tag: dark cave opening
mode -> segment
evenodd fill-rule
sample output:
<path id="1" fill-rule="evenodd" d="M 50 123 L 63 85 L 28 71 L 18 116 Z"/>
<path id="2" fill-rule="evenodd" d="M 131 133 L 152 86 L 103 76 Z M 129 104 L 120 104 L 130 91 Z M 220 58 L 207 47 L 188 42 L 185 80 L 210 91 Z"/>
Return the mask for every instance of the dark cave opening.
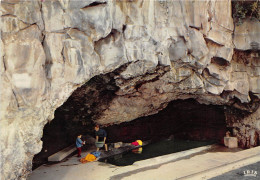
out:
<path id="1" fill-rule="evenodd" d="M 224 106 L 210 105 L 201 104 L 193 99 L 187 99 L 185 100 L 176 100 L 169 103 L 166 108 L 153 115 L 145 116 L 128 122 L 124 122 L 120 124 L 110 124 L 103 128 L 108 132 L 108 141 L 112 143 L 115 142 L 132 142 L 138 139 L 145 141 L 150 140 L 155 142 L 171 136 L 173 136 L 179 139 L 201 141 L 214 141 L 222 144 L 223 138 L 227 129 L 224 111 Z M 102 75 L 95 76 L 85 84 L 74 91 L 65 103 L 55 111 L 55 118 L 45 126 L 42 139 L 43 143 L 43 147 L 41 152 L 33 157 L 33 170 L 40 165 L 47 162 L 47 158 L 51 155 L 75 143 L 76 138 L 78 134 L 83 134 L 83 140 L 87 140 L 86 135 L 94 136 L 94 128 L 95 120 L 102 116 L 102 112 L 109 108 L 110 102 L 117 96 L 116 92 L 120 89 L 115 79 L 121 74 L 119 73 L 127 67 L 123 66 L 113 72 Z M 147 76 L 152 75 L 157 79 L 159 75 L 148 73 Z M 140 82 L 136 82 L 136 87 L 143 81 L 141 78 Z M 164 69 L 164 67 L 157 67 L 157 69 Z"/>
<path id="2" fill-rule="evenodd" d="M 178 100 L 170 102 L 167 107 L 158 113 L 153 115 L 148 116 L 139 118 L 130 122 L 125 122 L 118 125 L 110 126 L 106 128 L 108 132 L 110 141 L 114 142 L 119 141 L 127 142 L 131 142 L 137 139 L 150 140 L 156 141 L 161 139 L 166 138 L 173 134 L 175 138 L 183 139 L 205 141 L 210 140 L 214 140 L 217 142 L 221 143 L 227 129 L 224 112 L 223 106 L 209 105 L 199 104 L 196 100 L 192 99 L 188 99 L 186 100 Z"/>
<path id="3" fill-rule="evenodd" d="M 129 122 L 125 122 L 117 125 L 112 125 L 104 128 L 108 134 L 108 142 L 132 142 L 138 139 L 142 139 L 143 141 L 150 140 L 154 142 L 164 139 L 172 135 L 179 139 L 201 141 L 214 141 L 222 144 L 223 138 L 227 129 L 223 106 L 207 105 L 199 104 L 196 100 L 190 99 L 185 100 L 178 100 L 170 102 L 166 108 L 156 114 L 139 118 Z M 76 119 L 73 120 L 69 115 L 64 113 L 63 105 L 55 111 L 55 119 L 44 127 L 44 134 L 42 138 L 43 144 L 42 151 L 34 157 L 33 163 L 35 168 L 42 164 L 47 162 L 47 158 L 51 155 L 72 144 L 73 144 L 76 138 L 79 133 L 85 135 L 88 134 L 94 137 L 93 122 L 79 121 Z M 83 139 L 87 141 L 84 136 Z"/>
<path id="4" fill-rule="evenodd" d="M 94 136 L 94 129 L 93 131 L 94 124 L 92 120 L 96 118 L 100 115 L 100 111 L 105 110 L 109 105 L 109 103 L 113 98 L 118 87 L 115 85 L 115 81 L 113 77 L 117 75 L 126 66 L 122 66 L 121 68 L 110 73 L 103 75 L 95 76 L 85 84 L 74 91 L 68 99 L 63 105 L 56 109 L 53 120 L 45 125 L 43 132 L 43 136 L 41 140 L 43 141 L 43 146 L 41 152 L 35 155 L 33 159 L 33 170 L 43 164 L 48 162 L 48 157 L 57 152 L 75 143 L 77 135 L 81 134 L 83 135 L 82 139 L 87 140 L 85 136 L 86 134 Z M 88 147 L 84 146 L 83 150 Z"/>
<path id="5" fill-rule="evenodd" d="M 43 141 L 43 144 L 41 152 L 40 152 L 34 156 L 33 161 L 33 170 L 43 164 L 48 162 L 48 157 L 65 148 L 73 144 L 78 134 L 84 134 L 89 131 L 85 129 L 86 127 L 82 125 L 82 123 L 78 121 L 73 121 L 73 119 L 69 119 L 69 116 L 65 114 L 58 108 L 55 112 L 55 118 L 50 122 L 45 125 L 43 132 L 43 136 L 41 140 Z"/>

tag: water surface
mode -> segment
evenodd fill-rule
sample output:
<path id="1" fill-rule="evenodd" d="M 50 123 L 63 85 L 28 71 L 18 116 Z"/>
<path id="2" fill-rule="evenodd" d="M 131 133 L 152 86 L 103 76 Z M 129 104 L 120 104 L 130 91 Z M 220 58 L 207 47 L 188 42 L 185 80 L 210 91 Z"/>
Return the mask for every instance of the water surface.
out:
<path id="1" fill-rule="evenodd" d="M 176 139 L 174 140 L 165 140 L 143 146 L 142 149 L 135 149 L 136 152 L 130 151 L 125 152 L 121 154 L 115 155 L 105 159 L 102 159 L 99 161 L 109 163 L 118 166 L 123 166 L 132 165 L 134 162 L 151 158 L 155 157 L 169 154 L 195 148 L 212 144 L 216 143 L 212 141 L 196 141 L 180 140 Z"/>

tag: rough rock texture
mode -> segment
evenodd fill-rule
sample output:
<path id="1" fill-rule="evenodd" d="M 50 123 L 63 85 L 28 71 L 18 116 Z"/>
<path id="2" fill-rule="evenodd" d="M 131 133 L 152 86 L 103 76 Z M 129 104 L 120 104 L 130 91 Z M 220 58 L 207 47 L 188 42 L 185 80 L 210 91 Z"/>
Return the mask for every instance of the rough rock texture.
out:
<path id="1" fill-rule="evenodd" d="M 236 109 L 228 109 L 225 114 L 227 119 L 229 119 L 228 127 L 229 126 L 233 128 L 233 134 L 237 137 L 239 141 L 239 145 L 243 147 L 252 147 L 259 146 L 260 144 L 259 142 L 260 138 L 260 111 L 259 104 L 256 108 L 257 110 L 253 113 L 251 114 L 247 112 L 238 110 Z"/>
<path id="2" fill-rule="evenodd" d="M 42 129 L 47 122 L 53 119 L 54 111 L 65 102 L 75 89 L 83 85 L 93 77 L 100 74 L 111 72 L 120 67 L 127 66 L 120 73 L 113 76 L 116 89 L 113 90 L 115 95 L 99 116 L 94 116 L 93 120 L 101 124 L 118 123 L 132 120 L 138 117 L 156 113 L 165 107 L 171 100 L 192 98 L 201 103 L 231 106 L 249 113 L 245 119 L 241 119 L 240 123 L 251 124 L 248 128 L 254 129 L 259 121 L 259 109 L 250 107 L 256 107 L 260 96 L 259 33 L 259 22 L 248 21 L 243 25 L 234 29 L 233 21 L 231 15 L 231 1 L 136 1 L 116 1 L 96 0 L 81 1 L 67 0 L 39 1 L 3 0 L 1 4 L 1 76 L 0 143 L 1 151 L 0 155 L 1 179 L 25 179 L 30 172 L 32 156 L 41 150 Z M 248 135 L 238 126 L 238 137 L 242 140 Z M 231 122 L 232 117 L 226 116 L 227 120 Z"/>

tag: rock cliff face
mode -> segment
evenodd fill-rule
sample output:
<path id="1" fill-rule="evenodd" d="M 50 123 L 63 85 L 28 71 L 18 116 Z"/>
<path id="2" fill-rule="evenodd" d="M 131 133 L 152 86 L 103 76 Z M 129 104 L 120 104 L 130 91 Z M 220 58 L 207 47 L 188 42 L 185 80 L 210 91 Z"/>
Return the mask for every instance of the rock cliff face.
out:
<path id="1" fill-rule="evenodd" d="M 242 25 L 234 27 L 231 12 L 231 1 L 159 1 L 121 1 L 93 0 L 83 1 L 66 0 L 38 1 L 2 0 L 1 5 L 1 99 L 0 125 L 1 131 L 0 141 L 1 153 L 0 157 L 1 179 L 25 179 L 31 170 L 31 160 L 41 149 L 41 141 L 43 126 L 54 118 L 54 111 L 65 102 L 74 91 L 79 87 L 77 91 L 81 93 L 80 99 L 89 91 L 96 92 L 94 87 L 82 86 L 95 76 L 102 74 L 110 73 L 109 76 L 103 76 L 104 90 L 112 91 L 113 95 L 107 103 L 102 103 L 102 94 L 93 93 L 93 101 L 98 97 L 96 104 L 98 115 L 91 117 L 95 122 L 101 124 L 119 123 L 133 120 L 139 117 L 154 114 L 166 107 L 171 100 L 192 98 L 203 104 L 226 105 L 226 119 L 230 127 L 234 127 L 234 133 L 239 138 L 241 146 L 247 147 L 259 145 L 259 137 L 260 129 L 259 125 L 260 71 L 259 46 L 260 38 L 260 25 L 258 21 L 247 21 Z M 92 103 L 86 103 L 90 108 Z"/>

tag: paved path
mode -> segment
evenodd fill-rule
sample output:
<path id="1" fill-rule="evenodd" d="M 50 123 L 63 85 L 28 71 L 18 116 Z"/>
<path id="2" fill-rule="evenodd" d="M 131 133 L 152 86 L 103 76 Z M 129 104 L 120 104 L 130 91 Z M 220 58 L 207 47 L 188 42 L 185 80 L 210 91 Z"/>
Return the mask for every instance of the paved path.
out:
<path id="1" fill-rule="evenodd" d="M 246 166 L 242 167 L 224 174 L 210 179 L 211 180 L 259 180 L 260 178 L 260 162 L 259 162 Z M 252 176 L 255 175 L 257 176 Z"/>
<path id="2" fill-rule="evenodd" d="M 102 180 L 120 180 L 118 179 L 127 180 L 159 180 L 188 179 L 196 180 L 197 179 L 209 179 L 238 168 L 250 164 L 260 161 L 260 147 L 259 147 L 237 152 L 207 152 L 179 160 L 172 160 L 170 155 L 158 157 L 155 159 L 151 159 L 137 162 L 130 166 L 119 167 L 112 165 L 99 162 L 92 162 L 85 164 L 79 164 L 77 157 L 71 157 L 68 161 L 50 166 L 42 166 L 33 171 L 32 175 L 30 176 L 29 180 Z M 170 161 L 166 161 L 168 157 Z"/>

